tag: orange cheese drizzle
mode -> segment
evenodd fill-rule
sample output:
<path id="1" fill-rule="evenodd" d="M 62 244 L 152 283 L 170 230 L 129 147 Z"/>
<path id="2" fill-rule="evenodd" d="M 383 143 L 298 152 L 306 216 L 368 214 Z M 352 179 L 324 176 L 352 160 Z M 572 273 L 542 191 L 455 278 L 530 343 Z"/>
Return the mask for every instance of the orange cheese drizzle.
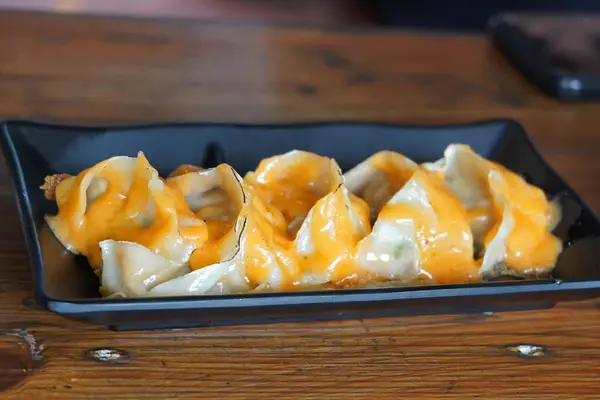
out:
<path id="1" fill-rule="evenodd" d="M 411 160 L 404 160 L 404 156 L 400 154 L 387 151 L 381 151 L 368 159 L 368 163 L 380 171 L 384 173 L 389 181 L 394 192 L 396 192 L 401 189 L 404 185 L 412 176 L 416 167 L 416 163 L 413 167 Z"/>
<path id="2" fill-rule="evenodd" d="M 429 213 L 422 209 L 409 204 L 389 204 L 384 207 L 379 215 L 379 219 L 386 220 L 412 220 L 416 229 L 416 239 L 420 254 L 421 279 L 430 280 L 440 284 L 478 281 L 478 265 L 473 259 L 473 239 L 467 220 L 467 215 L 457 198 L 446 188 L 442 179 L 436 174 L 419 168 L 413 177 L 425 188 L 429 200 L 434 212 Z"/>
<path id="3" fill-rule="evenodd" d="M 548 230 L 553 218 L 554 209 L 551 203 L 547 200 L 546 195 L 542 190 L 525 182 L 521 177 L 499 165 L 490 162 L 492 171 L 498 174 L 500 179 L 494 177 L 490 179 L 490 186 L 494 194 L 493 207 L 497 222 L 485 238 L 487 246 L 499 231 L 502 220 L 498 217 L 509 211 L 514 222 L 514 226 L 506 240 L 506 258 L 505 263 L 509 268 L 522 273 L 542 273 L 553 267 L 562 248 L 562 242 Z M 508 203 L 509 210 L 505 209 Z"/>
<path id="4" fill-rule="evenodd" d="M 529 184 L 520 176 L 495 163 L 488 161 L 490 168 L 488 174 L 493 200 L 492 205 L 492 217 L 496 222 L 486 237 L 485 243 L 486 247 L 498 232 L 505 212 L 509 211 L 514 222 L 514 226 L 506 240 L 506 255 L 505 264 L 510 268 L 521 273 L 527 273 L 534 271 L 540 273 L 548 270 L 554 266 L 558 256 L 562 249 L 562 242 L 548 231 L 553 218 L 554 210 L 552 204 L 548 201 L 545 193 L 539 188 Z M 510 205 L 508 211 L 506 205 Z"/>

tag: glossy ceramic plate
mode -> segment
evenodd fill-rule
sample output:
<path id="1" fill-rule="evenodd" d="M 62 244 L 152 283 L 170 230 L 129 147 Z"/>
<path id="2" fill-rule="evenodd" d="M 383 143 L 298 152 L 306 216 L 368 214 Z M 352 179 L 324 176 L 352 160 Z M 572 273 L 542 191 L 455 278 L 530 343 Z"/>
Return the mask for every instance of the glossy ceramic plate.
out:
<path id="1" fill-rule="evenodd" d="M 414 314 L 512 310 L 550 307 L 559 301 L 600 297 L 600 220 L 542 158 L 520 125 L 511 121 L 491 121 L 463 126 L 408 126 L 335 123 L 321 124 L 254 126 L 211 124 L 168 125 L 124 128 L 84 128 L 53 126 L 21 122 L 5 122 L 2 128 L 1 143 L 15 186 L 20 215 L 33 268 L 36 298 L 41 305 L 68 318 L 107 325 L 115 329 L 142 329 L 345 318 L 360 318 Z M 98 292 L 99 282 L 84 258 L 67 253 L 46 226 L 43 217 L 45 213 L 56 213 L 56 204 L 46 200 L 39 188 L 46 175 L 62 172 L 74 174 L 102 160 L 117 155 L 134 156 L 141 149 L 162 175 L 183 163 L 199 164 L 207 168 L 226 161 L 242 174 L 254 168 L 261 159 L 297 148 L 335 158 L 345 171 L 379 150 L 399 151 L 417 162 L 437 160 L 449 143 L 466 143 L 483 156 L 502 164 L 561 200 L 565 216 L 554 233 L 563 240 L 566 248 L 560 257 L 552 279 L 492 282 L 473 284 L 392 287 L 350 290 L 134 299 L 103 299 Z"/>

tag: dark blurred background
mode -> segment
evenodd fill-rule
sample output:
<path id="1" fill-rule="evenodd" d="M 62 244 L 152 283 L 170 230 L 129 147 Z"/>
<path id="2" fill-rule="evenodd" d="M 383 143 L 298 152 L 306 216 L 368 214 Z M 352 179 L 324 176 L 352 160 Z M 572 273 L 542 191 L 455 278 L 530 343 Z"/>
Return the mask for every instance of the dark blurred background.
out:
<path id="1" fill-rule="evenodd" d="M 65 13 L 100 14 L 156 17 L 161 16 L 188 18 L 266 23 L 303 24 L 330 26 L 340 25 L 363 26 L 389 26 L 477 31 L 484 30 L 488 17 L 501 11 L 578 12 L 587 12 L 600 11 L 600 0 L 461 0 L 452 2 L 440 0 L 126 0 L 0 0 L 0 7 L 5 8 L 61 12 Z"/>
<path id="2" fill-rule="evenodd" d="M 489 17 L 500 12 L 514 11 L 549 13 L 580 12 L 595 12 L 600 10 L 600 0 L 594 0 L 462 0 L 451 2 L 439 0 L 375 0 L 373 4 L 373 12 L 379 22 L 388 25 L 476 31 L 484 30 Z"/>

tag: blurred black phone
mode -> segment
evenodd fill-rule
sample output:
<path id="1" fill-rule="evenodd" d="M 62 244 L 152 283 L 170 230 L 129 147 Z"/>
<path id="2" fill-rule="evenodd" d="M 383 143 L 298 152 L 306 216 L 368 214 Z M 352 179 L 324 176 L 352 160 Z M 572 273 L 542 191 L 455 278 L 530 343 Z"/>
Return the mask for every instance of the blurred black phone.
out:
<path id="1" fill-rule="evenodd" d="M 488 24 L 489 34 L 494 45 L 527 79 L 545 93 L 563 100 L 591 100 L 600 99 L 600 14 L 584 15 L 558 15 L 510 14 L 506 13 L 491 18 Z"/>

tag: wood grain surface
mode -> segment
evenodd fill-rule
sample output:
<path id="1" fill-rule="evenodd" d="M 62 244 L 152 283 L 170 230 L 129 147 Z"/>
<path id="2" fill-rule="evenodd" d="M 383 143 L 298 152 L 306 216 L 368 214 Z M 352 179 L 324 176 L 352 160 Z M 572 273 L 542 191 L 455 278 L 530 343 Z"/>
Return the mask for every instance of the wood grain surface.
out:
<path id="1" fill-rule="evenodd" d="M 483 37 L 442 35 L 411 32 L 320 30 L 198 23 L 191 21 L 150 21 L 8 13 L 0 15 L 0 116 L 5 117 L 83 124 L 125 124 L 174 121 L 280 122 L 340 120 L 448 123 L 512 116 L 524 124 L 547 159 L 595 209 L 600 211 L 600 104 L 564 104 L 538 94 L 491 49 Z M 156 399 L 179 398 L 202 399 L 399 399 L 596 399 L 600 389 L 600 302 L 564 303 L 545 311 L 436 316 L 142 332 L 112 332 L 103 327 L 72 322 L 39 308 L 32 299 L 30 270 L 6 168 L 2 164 L 0 171 L 0 399 Z"/>

